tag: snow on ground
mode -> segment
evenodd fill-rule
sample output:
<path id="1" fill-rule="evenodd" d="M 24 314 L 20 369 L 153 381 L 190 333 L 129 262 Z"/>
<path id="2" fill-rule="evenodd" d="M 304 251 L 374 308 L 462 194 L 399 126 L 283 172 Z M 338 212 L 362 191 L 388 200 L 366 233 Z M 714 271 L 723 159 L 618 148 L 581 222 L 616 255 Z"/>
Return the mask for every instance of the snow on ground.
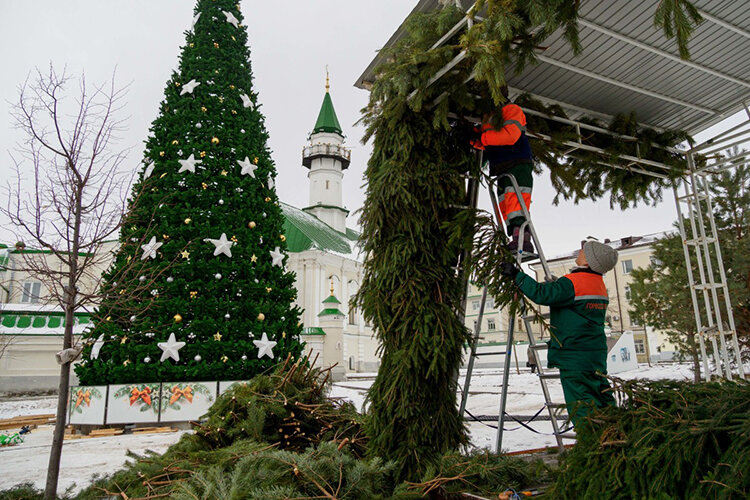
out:
<path id="1" fill-rule="evenodd" d="M 59 492 L 63 491 L 74 484 L 77 491 L 91 483 L 93 474 L 105 475 L 116 471 L 126 463 L 128 449 L 140 455 L 150 450 L 161 454 L 187 430 L 173 433 L 129 435 L 66 441 L 63 450 Z M 0 448 L 0 477 L 4 478 L 2 489 L 26 481 L 43 488 L 52 437 L 52 426 L 42 426 L 27 435 L 24 443 L 17 446 Z M 509 386 L 507 411 L 510 415 L 529 418 L 543 407 L 544 400 L 538 378 L 525 369 L 518 373 L 513 366 Z M 467 408 L 473 415 L 499 415 L 500 389 L 502 373 L 500 369 L 477 369 L 473 377 Z M 529 425 L 539 433 L 527 430 L 515 422 L 506 422 L 502 448 L 507 451 L 524 450 L 556 445 L 550 421 L 535 421 Z M 55 413 L 56 397 L 19 398 L 0 401 L 0 418 L 47 413 Z M 634 378 L 692 380 L 691 366 L 684 364 L 670 364 L 649 366 L 641 365 L 638 370 L 616 374 L 619 378 L 630 379 Z M 359 410 L 364 403 L 367 390 L 374 379 L 375 374 L 362 374 L 355 378 L 333 384 L 331 396 L 351 400 Z M 467 423 L 473 447 L 495 449 L 497 436 L 496 421 Z M 562 393 L 559 381 L 551 380 L 547 382 L 554 402 L 563 402 Z M 461 372 L 461 384 L 465 374 Z"/>
<path id="2" fill-rule="evenodd" d="M 19 416 L 29 416 L 43 414 L 55 414 L 57 406 L 57 396 L 46 396 L 44 397 L 31 397 L 15 398 L 7 400 L 0 400 L 0 419 L 7 419 Z"/>

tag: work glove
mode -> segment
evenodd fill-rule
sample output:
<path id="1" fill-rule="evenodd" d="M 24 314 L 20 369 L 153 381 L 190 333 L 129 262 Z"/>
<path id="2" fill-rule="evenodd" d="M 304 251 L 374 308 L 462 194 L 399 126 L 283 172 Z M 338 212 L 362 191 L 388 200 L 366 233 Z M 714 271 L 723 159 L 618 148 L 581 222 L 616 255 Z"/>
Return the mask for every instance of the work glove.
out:
<path id="1" fill-rule="evenodd" d="M 470 143 L 473 148 L 479 150 L 485 150 L 485 147 L 482 142 L 481 138 L 482 134 L 482 130 L 475 126 L 473 130 L 476 135 L 475 137 L 471 139 Z"/>
<path id="2" fill-rule="evenodd" d="M 516 264 L 509 262 L 504 262 L 500 264 L 500 272 L 502 276 L 515 280 L 516 276 L 520 271 L 516 265 Z"/>

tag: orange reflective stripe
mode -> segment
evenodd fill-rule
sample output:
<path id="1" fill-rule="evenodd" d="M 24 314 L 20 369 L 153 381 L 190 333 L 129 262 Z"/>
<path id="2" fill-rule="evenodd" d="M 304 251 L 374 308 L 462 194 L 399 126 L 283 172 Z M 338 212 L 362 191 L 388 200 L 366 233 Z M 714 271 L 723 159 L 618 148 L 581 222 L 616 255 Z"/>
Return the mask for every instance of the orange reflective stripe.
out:
<path id="1" fill-rule="evenodd" d="M 593 273 L 585 272 L 580 272 L 576 273 L 572 273 L 565 276 L 566 278 L 570 279 L 574 286 L 576 297 L 599 297 L 603 299 L 608 299 L 608 293 L 602 276 Z"/>
<path id="2" fill-rule="evenodd" d="M 522 213 L 522 207 L 515 192 L 508 192 L 501 196 L 498 206 L 504 220 L 507 219 L 509 214 L 516 212 Z M 531 193 L 522 193 L 522 197 L 528 210 L 532 202 L 531 197 Z"/>

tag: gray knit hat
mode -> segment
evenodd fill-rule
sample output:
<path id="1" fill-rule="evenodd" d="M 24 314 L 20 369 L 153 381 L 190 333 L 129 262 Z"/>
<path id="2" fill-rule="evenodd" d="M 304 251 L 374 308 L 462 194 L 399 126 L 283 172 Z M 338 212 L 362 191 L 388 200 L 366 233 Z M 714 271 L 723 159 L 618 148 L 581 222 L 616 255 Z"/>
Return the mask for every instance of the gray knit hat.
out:
<path id="1" fill-rule="evenodd" d="M 617 263 L 618 257 L 617 251 L 608 245 L 595 241 L 587 241 L 583 247 L 584 255 L 588 263 L 590 269 L 598 273 L 603 274 L 613 269 Z"/>

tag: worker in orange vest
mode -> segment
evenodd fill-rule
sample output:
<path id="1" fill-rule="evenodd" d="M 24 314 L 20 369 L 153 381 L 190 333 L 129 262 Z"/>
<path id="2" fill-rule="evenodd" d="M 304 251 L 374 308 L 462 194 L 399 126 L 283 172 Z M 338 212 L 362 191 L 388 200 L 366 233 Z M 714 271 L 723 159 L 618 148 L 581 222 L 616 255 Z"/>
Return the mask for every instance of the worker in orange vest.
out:
<path id="1" fill-rule="evenodd" d="M 530 144 L 526 132 L 526 118 L 521 108 L 509 100 L 507 86 L 502 89 L 506 101 L 501 108 L 502 120 L 497 128 L 492 126 L 493 115 L 484 115 L 480 137 L 472 142 L 473 147 L 484 151 L 484 160 L 489 162 L 489 173 L 493 176 L 509 174 L 514 176 L 519 186 L 522 197 L 527 209 L 530 208 L 533 183 L 533 157 Z M 498 200 L 499 210 L 507 227 L 508 235 L 512 237 L 509 247 L 511 251 L 519 250 L 520 228 L 526 220 L 520 202 L 511 182 L 506 176 L 498 180 Z M 523 252 L 532 253 L 534 250 L 528 225 L 524 232 Z"/>

